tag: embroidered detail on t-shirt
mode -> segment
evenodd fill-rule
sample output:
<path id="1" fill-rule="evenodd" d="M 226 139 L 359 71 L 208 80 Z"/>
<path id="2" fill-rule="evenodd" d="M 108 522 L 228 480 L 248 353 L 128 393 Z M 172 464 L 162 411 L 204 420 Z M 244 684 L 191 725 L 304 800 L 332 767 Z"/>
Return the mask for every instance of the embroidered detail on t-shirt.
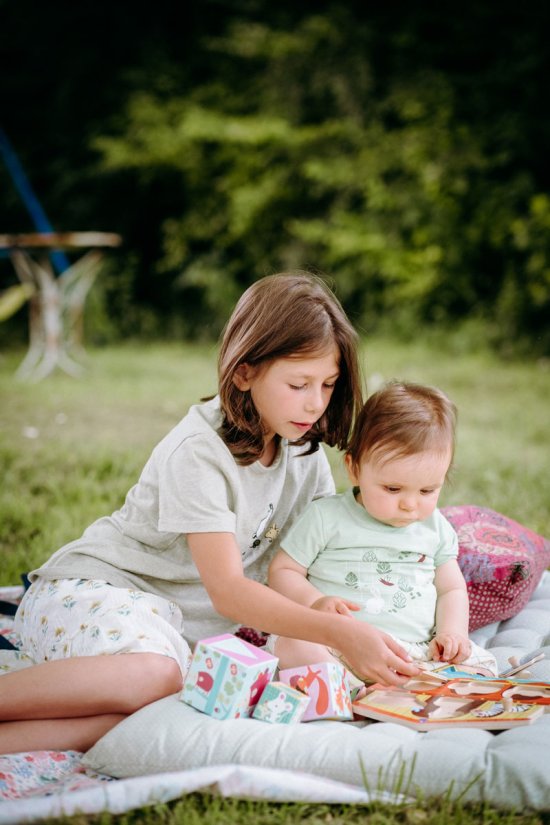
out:
<path id="1" fill-rule="evenodd" d="M 267 532 L 270 532 L 270 537 L 267 538 L 270 542 L 279 534 L 275 524 L 274 527 L 278 532 L 271 536 L 271 527 L 267 530 L 269 522 L 273 515 L 274 511 L 274 506 L 271 502 L 268 506 L 266 515 L 261 519 L 252 537 L 250 548 L 257 548 L 260 544 L 263 536 L 267 537 Z"/>

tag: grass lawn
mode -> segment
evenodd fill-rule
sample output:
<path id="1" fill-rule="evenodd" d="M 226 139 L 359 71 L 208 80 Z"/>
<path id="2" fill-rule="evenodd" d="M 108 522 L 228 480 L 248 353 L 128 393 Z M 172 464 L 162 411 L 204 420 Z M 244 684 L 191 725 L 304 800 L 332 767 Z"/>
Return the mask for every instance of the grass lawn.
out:
<path id="1" fill-rule="evenodd" d="M 36 385 L 19 383 L 13 375 L 24 353 L 11 351 L 0 356 L 0 465 L 3 481 L 0 493 L 0 585 L 19 583 L 19 574 L 37 566 L 66 541 L 76 538 L 92 520 L 120 506 L 155 444 L 197 399 L 216 392 L 216 347 L 172 344 L 123 346 L 90 351 L 87 376 L 79 381 L 58 373 Z M 550 537 L 550 425 L 550 364 L 546 359 L 538 362 L 503 362 L 488 353 L 461 353 L 450 348 L 416 345 L 400 346 L 388 341 L 375 339 L 364 348 L 364 369 L 370 391 L 384 379 L 399 378 L 437 385 L 449 393 L 459 408 L 458 446 L 453 477 L 442 496 L 441 504 L 469 503 L 489 506 Z M 317 805 L 282 805 L 213 799 L 209 796 L 193 795 L 176 804 L 115 817 L 73 818 L 70 822 L 155 822 L 218 825 L 225 823 L 272 823 L 276 825 L 300 821 L 307 825 L 367 822 L 388 825 L 399 823 L 542 823 L 545 817 L 526 814 L 504 814 L 485 808 L 475 810 L 445 803 L 401 809 L 377 805 L 373 808 Z M 328 451 L 339 490 L 347 485 L 341 459 L 335 451 Z"/>

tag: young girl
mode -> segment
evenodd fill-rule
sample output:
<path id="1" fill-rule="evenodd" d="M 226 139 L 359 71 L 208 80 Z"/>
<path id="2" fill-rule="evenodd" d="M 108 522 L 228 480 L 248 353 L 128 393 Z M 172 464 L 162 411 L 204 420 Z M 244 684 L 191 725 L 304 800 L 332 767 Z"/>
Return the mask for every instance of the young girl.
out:
<path id="1" fill-rule="evenodd" d="M 196 640 L 246 625 L 339 648 L 359 674 L 393 685 L 418 672 L 402 649 L 391 637 L 366 624 L 300 605 L 265 586 L 268 564 L 292 522 L 311 500 L 334 493 L 334 486 L 320 441 L 345 449 L 352 420 L 361 400 L 355 334 L 337 300 L 317 278 L 301 273 L 269 276 L 245 291 L 225 329 L 219 357 L 219 396 L 190 409 L 188 415 L 159 443 L 121 509 L 91 525 L 78 540 L 66 545 L 30 576 L 32 582 L 15 619 L 22 647 L 38 664 L 0 677 L 0 753 L 38 749 L 86 749 L 126 715 L 155 700 L 179 691 L 188 666 L 190 648 Z"/>
<path id="2" fill-rule="evenodd" d="M 440 391 L 419 385 L 394 382 L 370 396 L 357 420 L 346 457 L 346 465 L 354 488 L 344 494 L 313 502 L 285 536 L 268 572 L 270 586 L 300 603 L 329 614 L 352 615 L 392 635 L 415 661 L 451 662 L 495 676 L 497 672 L 494 656 L 468 640 L 468 599 L 466 585 L 457 562 L 458 542 L 454 530 L 437 508 L 440 492 L 451 465 L 454 451 L 456 411 L 451 401 Z M 269 646 L 279 658 L 282 667 L 345 659 L 347 654 L 301 640 L 270 637 Z"/>

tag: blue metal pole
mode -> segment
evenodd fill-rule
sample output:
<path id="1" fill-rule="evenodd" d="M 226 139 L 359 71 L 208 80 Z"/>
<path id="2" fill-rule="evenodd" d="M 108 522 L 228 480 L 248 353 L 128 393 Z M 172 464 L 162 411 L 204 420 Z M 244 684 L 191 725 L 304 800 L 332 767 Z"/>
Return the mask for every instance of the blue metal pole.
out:
<path id="1" fill-rule="evenodd" d="M 49 233 L 54 231 L 40 203 L 33 190 L 20 162 L 4 131 L 0 127 L 0 150 L 12 179 L 32 219 L 37 231 Z M 69 268 L 70 263 L 66 255 L 61 251 L 57 250 L 50 253 L 50 257 L 55 269 L 59 274 Z"/>

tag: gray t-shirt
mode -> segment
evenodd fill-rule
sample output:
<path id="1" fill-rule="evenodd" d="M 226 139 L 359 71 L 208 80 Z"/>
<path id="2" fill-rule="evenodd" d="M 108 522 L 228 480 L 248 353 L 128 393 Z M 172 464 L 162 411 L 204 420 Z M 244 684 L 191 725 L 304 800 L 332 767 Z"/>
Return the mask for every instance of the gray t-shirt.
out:
<path id="1" fill-rule="evenodd" d="M 101 579 L 113 585 L 137 589 L 156 594 L 176 602 L 184 613 L 184 635 L 189 642 L 235 629 L 236 625 L 215 612 L 188 549 L 186 534 L 196 532 L 229 532 L 234 534 L 241 550 L 245 575 L 258 581 L 265 582 L 268 565 L 290 526 L 311 500 L 333 494 L 334 486 L 328 461 L 322 448 L 310 456 L 299 455 L 307 448 L 293 446 L 283 439 L 273 464 L 267 468 L 258 461 L 246 467 L 238 465 L 219 434 L 222 419 L 218 397 L 211 401 L 192 407 L 184 418 L 155 448 L 136 485 L 130 490 L 122 507 L 110 516 L 101 518 L 88 527 L 81 538 L 62 547 L 40 568 L 30 574 L 31 581 L 39 577 L 50 580 L 64 578 Z"/>

